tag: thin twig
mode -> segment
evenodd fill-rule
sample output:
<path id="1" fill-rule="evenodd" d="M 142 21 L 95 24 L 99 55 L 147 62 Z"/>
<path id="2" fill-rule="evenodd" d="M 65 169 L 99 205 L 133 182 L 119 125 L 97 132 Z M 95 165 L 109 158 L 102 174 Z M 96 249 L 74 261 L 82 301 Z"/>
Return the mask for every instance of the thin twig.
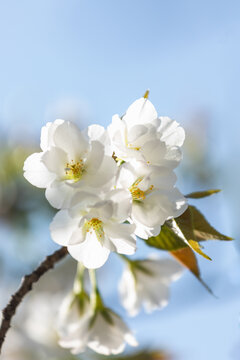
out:
<path id="1" fill-rule="evenodd" d="M 39 280 L 41 276 L 45 274 L 49 270 L 54 267 L 55 264 L 67 255 L 67 247 L 62 247 L 51 255 L 47 256 L 40 264 L 31 274 L 24 276 L 21 282 L 19 289 L 12 295 L 10 300 L 7 305 L 2 311 L 2 320 L 0 330 L 0 352 L 1 354 L 1 349 L 6 336 L 6 334 L 9 329 L 11 324 L 11 320 L 15 313 L 17 308 L 20 304 L 26 294 L 32 290 L 33 284 Z"/>

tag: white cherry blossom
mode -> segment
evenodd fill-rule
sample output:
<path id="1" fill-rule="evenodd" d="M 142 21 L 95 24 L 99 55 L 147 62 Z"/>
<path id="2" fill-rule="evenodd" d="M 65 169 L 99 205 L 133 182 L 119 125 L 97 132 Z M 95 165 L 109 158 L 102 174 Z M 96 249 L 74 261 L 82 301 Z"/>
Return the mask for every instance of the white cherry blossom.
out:
<path id="1" fill-rule="evenodd" d="M 146 239 L 159 234 L 161 227 L 167 219 L 180 216 L 187 209 L 187 201 L 175 186 L 176 176 L 172 170 L 166 167 L 156 166 L 151 166 L 142 161 L 133 161 L 130 163 L 125 163 L 120 167 L 117 179 L 117 187 L 122 188 L 128 191 L 132 198 L 132 209 L 130 219 L 136 226 L 135 234 L 141 238 Z"/>
<path id="2" fill-rule="evenodd" d="M 58 331 L 60 336 L 59 343 L 61 347 L 71 349 L 71 353 L 76 354 L 84 352 L 87 347 L 98 353 L 105 355 L 113 355 L 121 353 L 124 349 L 127 342 L 130 346 L 136 346 L 137 343 L 134 337 L 126 325 L 118 315 L 109 309 L 104 307 L 96 310 L 92 310 L 91 306 L 87 306 L 83 312 L 80 312 L 78 308 L 77 301 L 71 303 L 67 298 L 60 310 L 60 318 Z"/>
<path id="3" fill-rule="evenodd" d="M 181 147 L 184 141 L 185 133 L 182 127 L 176 122 L 167 117 L 158 117 L 157 113 L 152 103 L 147 98 L 140 98 L 133 103 L 127 110 L 125 115 L 121 118 L 117 115 L 113 116 L 111 124 L 108 129 L 112 143 L 112 148 L 118 158 L 127 161 L 131 161 L 132 159 L 143 160 L 150 164 L 154 165 L 167 166 L 173 168 L 177 166 L 182 158 Z"/>
<path id="4" fill-rule="evenodd" d="M 76 191 L 85 190 L 96 192 L 104 190 L 104 187 L 110 187 L 117 169 L 116 164 L 111 156 L 110 143 L 107 133 L 104 128 L 98 125 L 92 125 L 84 131 L 80 131 L 76 125 L 70 122 L 59 119 L 52 123 L 48 123 L 42 128 L 41 137 L 41 146 L 42 152 L 32 154 L 26 160 L 24 164 L 24 176 L 32 185 L 42 188 L 46 188 L 46 198 L 54 208 L 65 208 L 69 206 L 70 199 Z"/>
<path id="5" fill-rule="evenodd" d="M 113 190 L 106 194 L 98 196 L 94 194 L 81 192 L 76 194 L 73 198 L 70 204 L 72 208 L 59 211 L 55 216 L 50 226 L 51 235 L 53 240 L 60 245 L 67 246 L 70 254 L 87 268 L 97 268 L 102 266 L 106 261 L 111 251 L 130 255 L 134 253 L 136 248 L 136 239 L 134 235 L 135 225 L 123 223 L 129 218 L 131 210 L 131 197 L 129 192 L 122 189 L 117 190 Z"/>
<path id="6" fill-rule="evenodd" d="M 156 309 L 160 309 L 168 304 L 169 294 L 169 285 L 172 281 L 176 281 L 181 275 L 184 268 L 174 260 L 170 259 L 150 259 L 131 261 L 124 271 L 119 284 L 119 290 L 122 304 L 131 316 L 137 315 L 143 305 L 146 311 L 150 312 Z"/>

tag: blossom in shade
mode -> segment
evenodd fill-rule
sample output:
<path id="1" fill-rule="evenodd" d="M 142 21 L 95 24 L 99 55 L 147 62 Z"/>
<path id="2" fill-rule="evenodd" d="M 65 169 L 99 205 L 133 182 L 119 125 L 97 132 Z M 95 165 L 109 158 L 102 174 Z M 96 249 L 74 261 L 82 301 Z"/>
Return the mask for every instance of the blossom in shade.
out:
<path id="1" fill-rule="evenodd" d="M 143 97 L 135 101 L 127 110 L 125 115 L 121 118 L 117 115 L 113 115 L 112 122 L 109 126 L 108 130 L 112 143 L 113 150 L 118 158 L 128 162 L 133 159 L 142 160 L 152 165 L 167 166 L 173 168 L 177 166 L 182 158 L 181 147 L 185 138 L 185 133 L 183 128 L 175 121 L 166 116 L 158 117 L 157 113 L 152 103 L 147 99 Z"/>
<path id="2" fill-rule="evenodd" d="M 129 192 L 123 189 L 117 189 L 109 192 L 102 196 L 89 193 L 80 192 L 75 195 L 70 204 L 72 208 L 61 210 L 56 214 L 50 226 L 51 235 L 53 240 L 60 245 L 67 246 L 70 254 L 87 268 L 97 268 L 103 265 L 106 261 L 111 251 L 130 255 L 134 253 L 136 249 L 136 239 L 134 233 L 135 225 L 124 223 L 129 217 L 131 210 L 131 197 Z"/>
<path id="3" fill-rule="evenodd" d="M 110 187 L 117 169 L 116 164 L 110 153 L 109 141 L 107 133 L 100 125 L 92 125 L 84 131 L 80 131 L 76 125 L 68 121 L 58 119 L 52 123 L 48 123 L 42 128 L 41 135 L 41 145 L 42 152 L 32 154 L 26 160 L 24 164 L 24 177 L 33 185 L 42 188 L 46 188 L 45 194 L 47 199 L 54 208 L 67 208 L 71 198 L 77 190 L 82 191 L 87 189 L 93 192 L 98 192 Z"/>
<path id="4" fill-rule="evenodd" d="M 158 235 L 163 224 L 167 220 L 174 217 L 180 216 L 187 208 L 187 201 L 175 186 L 176 176 L 173 171 L 167 167 L 159 166 L 152 166 L 147 164 L 143 161 L 136 161 L 134 160 L 130 163 L 125 163 L 120 167 L 117 179 L 117 187 L 122 188 L 128 191 L 132 198 L 132 209 L 130 217 L 130 221 L 136 225 L 135 235 L 147 240 L 149 237 Z"/>
<path id="5" fill-rule="evenodd" d="M 156 309 L 160 309 L 168 304 L 169 294 L 169 286 L 172 281 L 176 281 L 181 275 L 183 270 L 182 266 L 172 259 L 152 259 L 150 258 L 146 260 L 138 260 L 129 262 L 128 265 L 124 271 L 119 284 L 119 290 L 122 304 L 131 316 L 135 316 L 140 310 L 143 304 L 146 311 L 150 312 Z"/>
<path id="6" fill-rule="evenodd" d="M 130 346 L 136 346 L 137 343 L 133 335 L 120 317 L 115 313 L 106 307 L 102 307 L 99 309 L 92 310 L 90 303 L 86 304 L 84 311 L 80 311 L 77 297 L 74 302 L 68 297 L 66 302 L 64 301 L 63 305 L 60 309 L 58 330 L 59 336 L 59 342 L 60 346 L 70 349 L 73 354 L 78 354 L 84 352 L 87 346 L 88 347 L 98 353 L 105 355 L 113 355 L 121 353 L 124 349 L 127 342 Z"/>

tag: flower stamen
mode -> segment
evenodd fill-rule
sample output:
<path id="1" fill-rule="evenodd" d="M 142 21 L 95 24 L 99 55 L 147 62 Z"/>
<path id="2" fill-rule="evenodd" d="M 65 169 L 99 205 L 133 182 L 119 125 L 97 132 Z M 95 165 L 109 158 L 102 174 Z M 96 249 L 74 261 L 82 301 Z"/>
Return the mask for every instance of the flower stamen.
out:
<path id="1" fill-rule="evenodd" d="M 150 186 L 148 190 L 144 191 L 139 188 L 138 186 L 139 184 L 143 179 L 142 176 L 135 181 L 129 189 L 129 190 L 131 193 L 133 201 L 140 201 L 144 200 L 149 193 L 153 190 L 154 186 L 152 185 Z"/>
<path id="2" fill-rule="evenodd" d="M 104 238 L 104 234 L 103 225 L 102 221 L 97 218 L 92 218 L 92 219 L 86 222 L 85 221 L 84 228 L 85 233 L 90 232 L 91 235 L 93 231 L 94 231 L 99 242 L 102 243 Z"/>
<path id="3" fill-rule="evenodd" d="M 80 161 L 74 162 L 72 159 L 71 162 L 66 164 L 65 172 L 67 181 L 68 180 L 72 180 L 75 182 L 79 181 L 81 178 L 84 171 L 84 164 L 82 159 L 78 160 Z"/>

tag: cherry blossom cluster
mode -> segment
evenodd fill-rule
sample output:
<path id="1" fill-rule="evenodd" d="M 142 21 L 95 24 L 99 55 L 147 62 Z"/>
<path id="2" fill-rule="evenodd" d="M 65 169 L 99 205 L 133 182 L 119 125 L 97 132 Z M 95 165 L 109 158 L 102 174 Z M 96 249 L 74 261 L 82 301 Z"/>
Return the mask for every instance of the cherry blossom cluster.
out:
<path id="1" fill-rule="evenodd" d="M 97 269 L 106 262 L 111 252 L 120 253 L 127 266 L 120 282 L 119 288 L 123 305 L 131 315 L 136 315 L 143 304 L 148 311 L 165 306 L 168 300 L 168 284 L 180 276 L 181 268 L 174 260 L 164 259 L 131 260 L 125 255 L 133 255 L 136 250 L 137 237 L 147 240 L 150 236 L 157 236 L 166 220 L 180 216 L 187 209 L 187 201 L 175 185 L 177 180 L 174 170 L 182 158 L 181 148 L 185 135 L 183 128 L 176 122 L 167 117 L 159 117 L 153 105 L 148 99 L 146 95 L 137 100 L 128 108 L 124 116 L 114 115 L 111 123 L 106 130 L 98 125 L 92 125 L 82 131 L 73 123 L 59 119 L 43 127 L 41 133 L 41 152 L 30 155 L 26 160 L 24 166 L 24 177 L 35 186 L 46 189 L 45 195 L 50 204 L 58 210 L 50 226 L 51 238 L 59 245 L 66 246 L 72 257 L 78 261 L 83 273 L 85 269 Z M 77 274 L 77 287 L 64 303 L 60 318 L 60 345 L 71 349 L 73 353 L 83 352 L 86 346 L 102 354 L 116 354 L 124 350 L 125 342 L 135 346 L 136 341 L 120 317 L 105 306 L 95 281 L 92 282 L 92 295 L 90 300 L 83 286 L 83 276 Z M 89 270 L 92 275 L 94 270 Z"/>

